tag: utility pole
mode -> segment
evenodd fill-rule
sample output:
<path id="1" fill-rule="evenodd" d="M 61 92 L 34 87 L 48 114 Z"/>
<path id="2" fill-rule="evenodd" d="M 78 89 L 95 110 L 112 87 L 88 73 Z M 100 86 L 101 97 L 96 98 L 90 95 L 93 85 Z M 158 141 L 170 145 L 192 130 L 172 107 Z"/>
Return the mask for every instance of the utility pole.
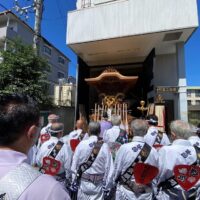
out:
<path id="1" fill-rule="evenodd" d="M 40 44 L 41 28 L 41 23 L 43 11 L 43 0 L 35 0 L 35 18 L 34 31 L 33 46 L 36 51 L 37 55 L 39 55 L 40 48 Z"/>

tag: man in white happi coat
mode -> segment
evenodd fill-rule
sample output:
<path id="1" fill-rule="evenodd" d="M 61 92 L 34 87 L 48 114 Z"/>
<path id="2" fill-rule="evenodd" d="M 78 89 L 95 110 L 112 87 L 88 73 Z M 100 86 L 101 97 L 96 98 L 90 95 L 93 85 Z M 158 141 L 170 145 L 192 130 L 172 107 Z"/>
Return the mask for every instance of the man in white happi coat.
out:
<path id="1" fill-rule="evenodd" d="M 151 182 L 146 185 L 143 185 L 136 183 L 135 177 L 133 173 L 133 168 L 135 164 L 139 163 L 143 163 L 151 165 L 157 168 L 158 164 L 158 154 L 156 150 L 152 147 L 145 143 L 143 137 L 147 130 L 148 126 L 146 121 L 141 119 L 137 119 L 131 122 L 131 130 L 134 136 L 132 142 L 122 145 L 118 151 L 116 157 L 114 165 L 114 182 L 117 186 L 116 196 L 116 200 L 149 200 L 153 199 L 153 186 Z"/>
<path id="2" fill-rule="evenodd" d="M 82 120 L 77 120 L 76 125 L 76 126 L 75 130 L 74 130 L 67 135 L 63 137 L 62 136 L 62 141 L 65 143 L 69 143 L 70 145 L 70 140 L 74 139 L 83 140 L 87 139 L 89 137 L 88 134 L 89 133 L 87 133 L 83 130 L 84 128 L 84 121 Z"/>
<path id="3" fill-rule="evenodd" d="M 121 117 L 118 115 L 112 115 L 111 120 L 112 126 L 113 124 L 112 128 L 109 129 L 104 132 L 103 138 L 104 142 L 106 142 L 109 146 L 112 153 L 113 158 L 115 158 L 116 153 L 118 149 L 119 149 L 121 145 L 127 143 L 128 141 L 128 135 L 126 131 L 120 128 L 121 121 Z"/>
<path id="4" fill-rule="evenodd" d="M 71 198 L 69 196 L 62 186 L 55 179 L 48 175 L 41 174 L 36 170 L 26 163 L 28 151 L 38 138 L 40 130 L 39 117 L 40 113 L 38 108 L 35 102 L 29 97 L 24 95 L 16 94 L 1 94 L 0 97 L 0 167 L 0 199 L 19 200 L 58 200 L 68 200 Z"/>
<path id="5" fill-rule="evenodd" d="M 195 149 L 193 145 L 186 139 L 192 134 L 192 130 L 190 125 L 182 120 L 177 120 L 172 122 L 170 126 L 172 138 L 174 140 L 171 146 L 166 146 L 162 147 L 159 151 L 159 164 L 158 187 L 159 192 L 157 196 L 157 200 L 195 200 L 200 199 L 199 192 L 199 188 L 200 184 L 198 180 L 199 179 L 196 175 L 200 172 L 196 170 L 196 166 L 199 166 L 198 149 Z M 185 188 L 187 184 L 191 186 L 186 188 Z M 186 165 L 183 167 L 180 165 Z"/>
<path id="6" fill-rule="evenodd" d="M 151 146 L 157 147 L 158 146 L 162 146 L 169 145 L 170 143 L 169 139 L 166 133 L 160 132 L 157 127 L 158 123 L 158 117 L 155 115 L 150 115 L 148 116 L 147 117 L 147 121 L 149 125 L 149 127 L 147 133 L 144 137 L 145 142 Z"/>
<path id="7" fill-rule="evenodd" d="M 113 172 L 113 165 L 112 156 L 109 149 L 108 145 L 102 141 L 98 141 L 98 137 L 100 133 L 100 124 L 97 122 L 89 122 L 89 128 L 88 132 L 89 134 L 89 138 L 80 142 L 75 151 L 74 155 L 71 169 L 73 173 L 72 178 L 73 176 L 73 183 L 78 183 L 78 200 L 86 199 L 95 200 L 104 200 L 104 188 L 107 190 L 110 186 L 111 177 Z"/>
<path id="8" fill-rule="evenodd" d="M 48 124 L 46 126 L 41 129 L 40 134 L 38 141 L 37 148 L 39 149 L 43 143 L 49 139 L 50 139 L 50 135 L 48 131 L 52 124 L 58 122 L 59 118 L 59 116 L 55 114 L 50 114 L 48 117 Z"/>
<path id="9" fill-rule="evenodd" d="M 52 174 L 56 179 L 57 180 L 63 183 L 67 181 L 68 184 L 71 176 L 70 167 L 71 169 L 72 154 L 71 150 L 68 144 L 65 144 L 61 141 L 60 140 L 63 135 L 63 133 L 64 127 L 62 123 L 58 123 L 53 123 L 49 129 L 49 133 L 51 134 L 51 138 L 47 141 L 43 143 L 37 154 L 36 161 L 38 166 L 44 173 L 51 174 L 51 173 L 45 171 L 44 162 L 44 157 L 49 158 L 49 157 L 56 160 L 60 166 L 60 167 L 55 174 Z M 49 166 L 52 167 L 54 166 Z"/>

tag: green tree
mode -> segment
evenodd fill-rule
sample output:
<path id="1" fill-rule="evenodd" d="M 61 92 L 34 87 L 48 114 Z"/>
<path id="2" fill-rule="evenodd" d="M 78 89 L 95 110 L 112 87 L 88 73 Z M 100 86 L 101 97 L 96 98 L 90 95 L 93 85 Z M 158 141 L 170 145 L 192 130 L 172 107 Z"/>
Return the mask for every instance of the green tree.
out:
<path id="1" fill-rule="evenodd" d="M 51 101 L 48 95 L 48 91 L 49 83 L 47 80 L 47 74 L 50 70 L 47 61 L 43 58 L 36 55 L 35 51 L 31 45 L 25 45 L 18 39 L 12 41 L 8 41 L 7 49 L 6 51 L 2 50 L 0 52 L 1 61 L 0 66 L 0 93 L 4 92 L 9 93 L 17 92 L 30 95 L 32 97 L 43 107 L 46 106 L 51 105 Z"/>

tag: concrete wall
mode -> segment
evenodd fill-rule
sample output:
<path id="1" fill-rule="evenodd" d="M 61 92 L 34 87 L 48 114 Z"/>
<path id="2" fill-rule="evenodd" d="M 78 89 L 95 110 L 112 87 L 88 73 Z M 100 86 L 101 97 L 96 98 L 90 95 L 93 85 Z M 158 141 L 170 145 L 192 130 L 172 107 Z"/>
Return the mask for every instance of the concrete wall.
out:
<path id="1" fill-rule="evenodd" d="M 33 42 L 33 32 L 29 29 L 25 28 L 24 24 L 20 23 L 17 23 L 17 33 L 18 35 L 22 40 L 24 42 L 27 44 L 31 45 Z"/>
<path id="2" fill-rule="evenodd" d="M 122 1 L 114 1 L 113 3 L 103 4 L 93 7 L 70 12 L 68 13 L 67 34 L 67 44 L 72 44 L 93 41 L 114 38 L 151 33 L 195 27 L 199 26 L 198 25 L 198 21 L 197 4 L 196 0 L 126 0 Z"/>
<path id="3" fill-rule="evenodd" d="M 47 120 L 49 114 L 54 113 L 60 116 L 59 121 L 63 123 L 64 125 L 64 133 L 65 135 L 72 131 L 74 129 L 75 121 L 75 108 L 73 107 L 58 107 L 51 110 L 46 111 L 42 111 L 41 110 L 40 115 L 44 124 L 42 124 L 42 126 L 46 126 L 48 122 L 48 118 Z"/>
<path id="4" fill-rule="evenodd" d="M 154 66 L 154 77 L 153 82 L 154 86 L 178 86 L 178 82 L 177 63 L 176 54 L 170 54 L 166 55 L 156 55 Z M 175 118 L 178 118 L 178 94 L 168 93 L 163 93 L 162 96 L 163 96 L 165 100 L 172 100 L 174 101 L 174 105 L 175 111 L 174 109 Z"/>
<path id="5" fill-rule="evenodd" d="M 74 130 L 75 120 L 75 108 L 73 107 L 58 107 L 60 108 L 56 108 L 52 110 L 52 113 L 58 114 L 60 117 L 60 122 L 64 123 L 64 134 L 70 134 L 68 133 Z"/>
<path id="6" fill-rule="evenodd" d="M 6 36 L 7 28 L 5 27 L 0 27 L 0 38 L 4 38 Z"/>

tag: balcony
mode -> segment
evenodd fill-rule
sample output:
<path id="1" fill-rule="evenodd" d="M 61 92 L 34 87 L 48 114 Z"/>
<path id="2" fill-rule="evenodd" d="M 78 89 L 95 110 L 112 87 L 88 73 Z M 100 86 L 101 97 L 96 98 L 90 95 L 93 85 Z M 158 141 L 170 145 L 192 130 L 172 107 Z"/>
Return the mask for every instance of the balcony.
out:
<path id="1" fill-rule="evenodd" d="M 123 0 L 119 1 L 114 1 L 110 3 L 100 4 L 74 11 L 68 13 L 67 42 L 68 46 L 72 49 L 89 65 L 95 65 L 118 62 L 120 61 L 137 62 L 143 61 L 148 54 L 153 48 L 157 47 L 161 53 L 166 53 L 165 50 L 170 51 L 174 51 L 174 47 L 171 43 L 180 42 L 186 42 L 195 29 L 198 25 L 197 3 L 196 0 L 141 0 Z"/>

